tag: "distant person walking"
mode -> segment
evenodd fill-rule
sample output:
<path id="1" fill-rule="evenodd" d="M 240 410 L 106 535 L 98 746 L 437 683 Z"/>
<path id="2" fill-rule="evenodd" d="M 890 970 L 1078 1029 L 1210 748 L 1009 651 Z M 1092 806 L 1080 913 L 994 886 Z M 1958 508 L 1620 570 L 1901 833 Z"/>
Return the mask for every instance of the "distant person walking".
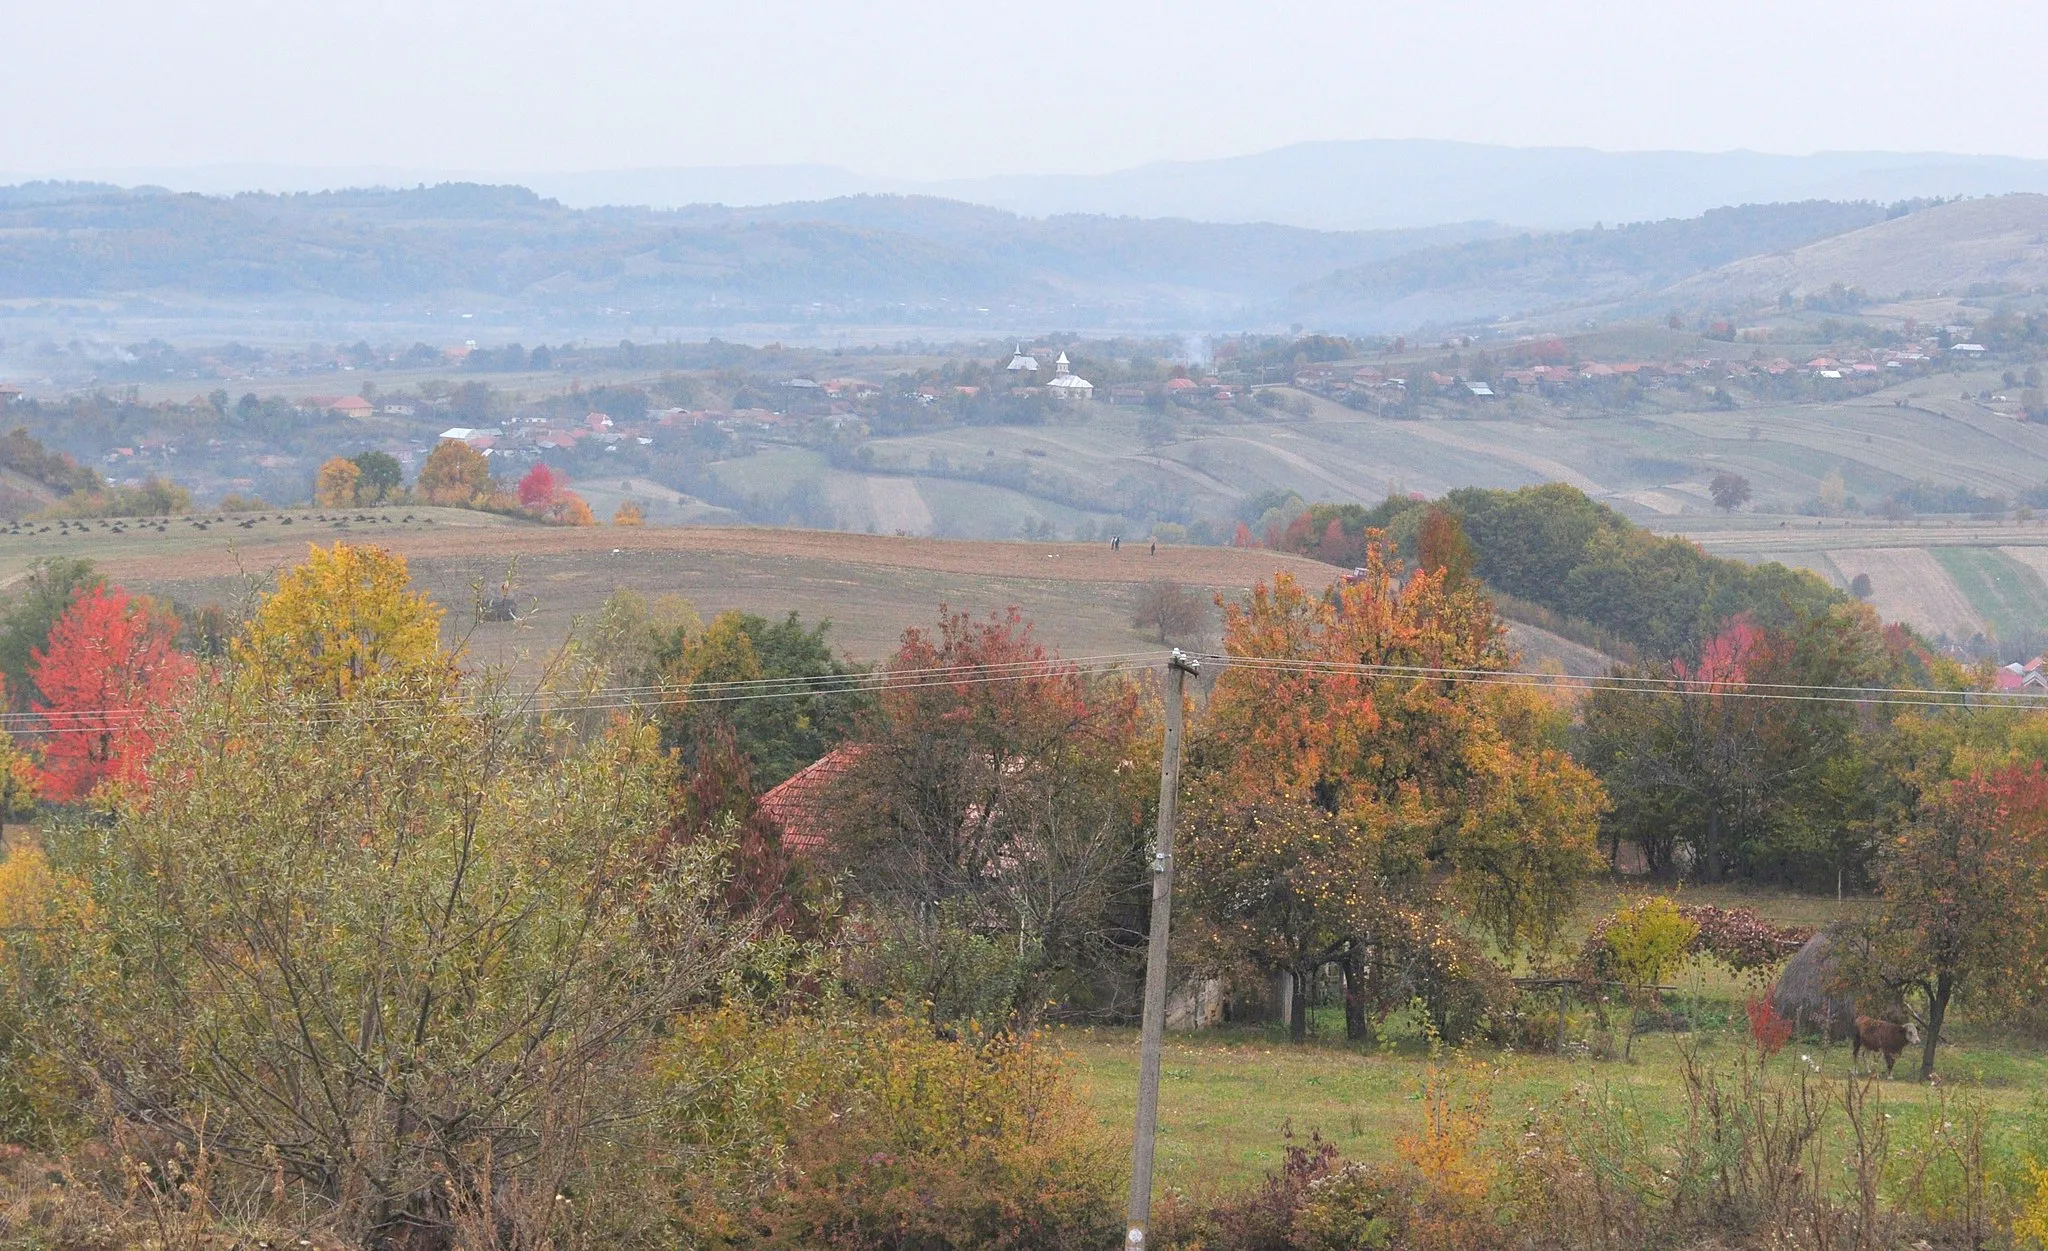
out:
<path id="1" fill-rule="evenodd" d="M 1112 552 L 1120 550 L 1120 535 L 1118 536 L 1114 536 L 1112 540 Z"/>
<path id="2" fill-rule="evenodd" d="M 1148 554 L 1152 556 L 1156 556 L 1157 548 L 1156 540 L 1150 543 L 1149 553 Z"/>

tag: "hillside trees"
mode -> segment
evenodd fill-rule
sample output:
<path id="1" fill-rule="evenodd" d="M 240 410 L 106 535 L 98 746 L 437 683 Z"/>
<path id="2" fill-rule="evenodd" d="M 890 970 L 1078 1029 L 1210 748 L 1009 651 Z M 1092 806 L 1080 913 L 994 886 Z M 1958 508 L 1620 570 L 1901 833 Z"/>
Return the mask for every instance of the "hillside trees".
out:
<path id="1" fill-rule="evenodd" d="M 104 782 L 139 783 L 164 715 L 180 685 L 195 671 L 191 660 L 174 649 L 179 626 L 174 618 L 119 588 L 90 588 L 79 595 L 52 627 L 46 646 L 31 653 L 36 696 L 34 706 L 47 728 L 40 785 L 47 797 L 60 801 L 84 800 Z"/>
<path id="2" fill-rule="evenodd" d="M 1601 776 L 1615 805 L 1607 829 L 1616 840 L 1625 834 L 1638 841 L 1654 873 L 1669 873 L 1684 855 L 1702 881 L 1720 881 L 1730 873 L 1835 886 L 1862 873 L 1881 814 L 1878 807 L 1888 790 L 1876 752 L 1889 733 L 1882 718 L 1845 701 L 1776 698 L 1784 688 L 1814 686 L 1848 690 L 1913 682 L 1911 655 L 1895 647 L 1867 606 L 1844 604 L 1780 630 L 1741 616 L 1706 643 L 1696 660 L 1626 666 L 1617 673 L 1624 683 L 1597 690 L 1584 707 L 1581 757 Z"/>
<path id="3" fill-rule="evenodd" d="M 1146 822 L 1156 788 L 1157 748 L 1135 686 L 1123 677 L 1089 677 L 1044 648 L 1014 609 L 982 620 L 949 610 L 933 629 L 911 629 L 887 666 L 874 711 L 865 718 L 835 796 L 829 858 L 873 915 L 895 957 L 895 977 L 913 1001 L 930 1001 L 934 1014 L 968 1016 L 981 1007 L 1028 1016 L 1051 999 L 1073 1008 L 1101 1004 L 1105 975 L 1118 974 L 1137 942 Z"/>

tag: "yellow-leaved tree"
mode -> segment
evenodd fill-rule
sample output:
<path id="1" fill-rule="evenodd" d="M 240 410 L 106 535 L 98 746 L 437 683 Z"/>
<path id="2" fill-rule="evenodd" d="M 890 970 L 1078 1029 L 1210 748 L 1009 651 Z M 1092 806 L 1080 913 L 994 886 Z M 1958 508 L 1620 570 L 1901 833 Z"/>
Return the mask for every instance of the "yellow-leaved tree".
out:
<path id="1" fill-rule="evenodd" d="M 323 463 L 317 471 L 314 496 L 315 504 L 320 507 L 351 507 L 358 501 L 358 487 L 362 476 L 361 469 L 351 460 L 337 456 Z"/>
<path id="2" fill-rule="evenodd" d="M 347 698 L 369 683 L 396 690 L 449 689 L 455 677 L 454 656 L 441 645 L 442 609 L 412 587 L 405 558 L 376 546 L 337 543 L 332 549 L 310 548 L 307 561 L 280 576 L 278 589 L 265 600 L 231 649 L 236 662 L 259 683 L 307 694 Z"/>
<path id="3" fill-rule="evenodd" d="M 490 494 L 493 485 L 488 461 L 480 452 L 460 440 L 444 439 L 436 447 L 422 466 L 418 480 L 419 493 L 427 503 L 455 506 L 467 506 Z"/>
<path id="4" fill-rule="evenodd" d="M 631 500 L 625 500 L 620 503 L 613 516 L 612 521 L 613 526 L 642 526 L 645 522 L 645 514 L 638 504 Z"/>

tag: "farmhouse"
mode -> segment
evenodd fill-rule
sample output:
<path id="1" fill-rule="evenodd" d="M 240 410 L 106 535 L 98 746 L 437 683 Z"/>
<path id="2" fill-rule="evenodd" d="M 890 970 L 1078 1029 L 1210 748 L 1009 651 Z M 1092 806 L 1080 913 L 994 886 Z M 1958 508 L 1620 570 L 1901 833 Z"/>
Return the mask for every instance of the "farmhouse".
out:
<path id="1" fill-rule="evenodd" d="M 777 831 L 782 849 L 794 855 L 815 855 L 830 837 L 827 810 L 835 787 L 851 765 L 859 759 L 860 747 L 844 744 L 764 793 L 757 802 L 758 811 Z"/>
<path id="2" fill-rule="evenodd" d="M 337 415 L 361 419 L 371 417 L 375 412 L 375 406 L 369 401 L 359 396 L 333 397 L 321 397 L 315 396 L 304 401 L 303 406 L 317 409 Z"/>

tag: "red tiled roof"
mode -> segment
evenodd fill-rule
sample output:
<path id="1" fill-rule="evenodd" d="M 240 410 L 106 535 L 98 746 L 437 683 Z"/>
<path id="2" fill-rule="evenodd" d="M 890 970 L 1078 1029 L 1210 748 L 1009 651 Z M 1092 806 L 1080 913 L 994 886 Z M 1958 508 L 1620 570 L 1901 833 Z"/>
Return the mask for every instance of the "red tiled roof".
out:
<path id="1" fill-rule="evenodd" d="M 757 811 L 777 827 L 782 847 L 794 854 L 811 854 L 823 847 L 830 833 L 823 809 L 834 786 L 863 750 L 859 744 L 848 744 L 837 748 L 763 794 L 757 802 Z"/>

